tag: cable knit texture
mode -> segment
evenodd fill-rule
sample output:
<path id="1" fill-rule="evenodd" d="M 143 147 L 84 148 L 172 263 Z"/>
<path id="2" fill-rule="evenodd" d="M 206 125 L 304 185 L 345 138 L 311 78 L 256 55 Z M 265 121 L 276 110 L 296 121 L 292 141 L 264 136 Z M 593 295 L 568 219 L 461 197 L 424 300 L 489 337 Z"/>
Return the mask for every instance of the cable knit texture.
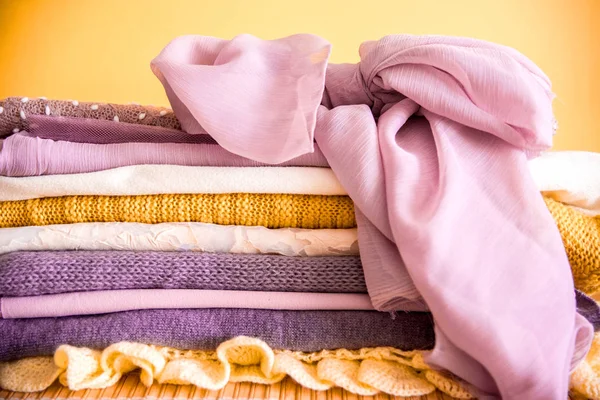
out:
<path id="1" fill-rule="evenodd" d="M 129 196 L 70 196 L 7 202 L 0 202 L 0 227 L 10 227 L 90 222 L 136 222 L 153 224 L 167 222 L 199 222 L 229 225 L 263 226 L 270 228 L 304 228 L 308 229 L 351 228 L 356 226 L 352 201 L 346 196 L 294 195 L 276 194 L 241 194 L 184 194 Z"/>
<path id="2" fill-rule="evenodd" d="M 421 396 L 440 390 L 456 398 L 466 399 L 473 397 L 456 378 L 431 370 L 424 362 L 420 351 L 405 352 L 392 348 L 365 348 L 354 351 L 343 349 L 313 353 L 305 353 L 271 349 L 267 344 L 258 339 L 246 337 L 237 337 L 219 345 L 215 352 L 197 351 L 179 351 L 174 349 L 127 342 L 117 343 L 101 351 L 63 345 L 56 351 L 53 363 L 51 357 L 36 357 L 0 365 L 0 387 L 11 390 L 30 392 L 44 390 L 57 379 L 71 390 L 92 389 L 112 386 L 125 374 L 137 369 L 141 370 L 140 380 L 149 387 L 155 379 L 158 383 L 181 384 L 191 384 L 210 390 L 219 390 L 229 382 L 250 382 L 268 384 L 279 382 L 288 375 L 303 386 L 315 390 L 326 390 L 336 386 L 361 395 L 374 395 L 381 392 L 399 396 Z"/>
<path id="3" fill-rule="evenodd" d="M 354 256 L 297 257 L 263 254 L 265 255 L 190 252 L 78 251 L 52 251 L 34 252 L 13 252 L 0 255 L 0 294 L 4 296 L 28 296 L 81 291 L 127 289 L 189 289 L 271 291 L 358 293 L 367 293 L 360 257 Z"/>
<path id="4" fill-rule="evenodd" d="M 573 273 L 573 276 L 576 288 L 588 294 L 592 294 L 600 290 L 600 216 L 589 216 L 563 204 L 549 198 L 545 198 L 545 202 L 553 216 L 560 231 Z"/>

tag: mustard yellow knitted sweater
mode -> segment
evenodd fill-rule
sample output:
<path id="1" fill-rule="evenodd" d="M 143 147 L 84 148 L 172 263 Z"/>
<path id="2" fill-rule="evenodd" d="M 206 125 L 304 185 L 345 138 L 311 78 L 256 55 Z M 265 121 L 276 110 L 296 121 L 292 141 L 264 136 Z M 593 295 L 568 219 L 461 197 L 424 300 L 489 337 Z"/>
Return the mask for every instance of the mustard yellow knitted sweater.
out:
<path id="1" fill-rule="evenodd" d="M 283 228 L 287 227 L 313 229 L 352 228 L 356 226 L 352 201 L 346 196 L 298 195 L 280 194 L 241 194 L 171 194 L 128 196 L 75 196 L 55 197 L 18 201 L 0 202 L 0 227 L 11 227 L 92 222 L 133 222 L 153 224 L 167 222 L 199 222 L 228 225 L 264 226 L 270 228 Z"/>
<path id="2" fill-rule="evenodd" d="M 571 267 L 576 288 L 588 294 L 592 294 L 600 290 L 600 216 L 593 217 L 584 214 L 577 210 L 549 198 L 545 198 L 546 205 L 554 218 L 560 232 Z"/>

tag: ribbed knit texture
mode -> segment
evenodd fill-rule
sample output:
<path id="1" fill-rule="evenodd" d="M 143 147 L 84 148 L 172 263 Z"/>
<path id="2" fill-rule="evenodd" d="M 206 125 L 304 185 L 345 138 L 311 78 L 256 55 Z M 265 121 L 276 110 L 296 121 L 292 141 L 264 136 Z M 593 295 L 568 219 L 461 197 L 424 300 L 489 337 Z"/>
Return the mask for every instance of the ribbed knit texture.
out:
<path id="1" fill-rule="evenodd" d="M 593 217 L 584 214 L 563 204 L 545 197 L 545 202 L 553 216 L 560 231 L 573 273 L 574 282 L 576 288 L 588 294 L 592 294 L 600 290 L 600 216 Z"/>
<path id="2" fill-rule="evenodd" d="M 351 228 L 356 226 L 352 201 L 346 196 L 294 195 L 276 194 L 242 194 L 183 194 L 128 196 L 70 196 L 7 202 L 0 202 L 0 227 L 10 227 L 88 222 L 136 222 L 152 224 L 166 222 L 200 222 L 227 225 L 264 226 L 270 228 L 283 228 L 287 227 L 313 229 L 342 228 Z"/>
<path id="3" fill-rule="evenodd" d="M 289 257 L 277 255 L 231 254 L 219 254 L 196 252 L 71 251 L 15 252 L 0 255 L 0 296 L 28 296 L 81 291 L 126 289 L 198 289 L 223 290 L 314 292 L 333 293 L 367 293 L 360 257 L 353 256 L 305 257 Z"/>

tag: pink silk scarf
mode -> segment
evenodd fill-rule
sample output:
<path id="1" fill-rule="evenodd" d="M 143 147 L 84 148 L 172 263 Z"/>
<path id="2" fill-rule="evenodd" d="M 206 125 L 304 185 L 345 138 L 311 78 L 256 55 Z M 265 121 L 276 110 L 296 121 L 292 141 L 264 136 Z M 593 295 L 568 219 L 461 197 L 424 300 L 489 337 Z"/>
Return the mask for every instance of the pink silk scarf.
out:
<path id="1" fill-rule="evenodd" d="M 527 170 L 527 158 L 551 146 L 553 131 L 552 95 L 548 78 L 531 61 L 513 49 L 472 39 L 431 36 L 391 36 L 360 46 L 360 64 L 327 65 L 331 44 L 314 35 L 297 35 L 269 42 L 244 34 L 230 41 L 190 35 L 173 40 L 152 62 L 153 73 L 160 79 L 183 129 L 192 134 L 209 133 L 219 144 L 232 153 L 261 162 L 280 163 L 313 151 L 315 139 L 336 175 L 356 204 L 361 258 L 371 299 L 376 310 L 396 310 L 424 303 L 435 316 L 436 345 L 427 362 L 458 375 L 476 388 L 480 398 L 527 399 L 564 399 L 568 391 L 569 371 L 588 350 L 593 330 L 589 323 L 576 313 L 572 277 L 560 235 Z"/>

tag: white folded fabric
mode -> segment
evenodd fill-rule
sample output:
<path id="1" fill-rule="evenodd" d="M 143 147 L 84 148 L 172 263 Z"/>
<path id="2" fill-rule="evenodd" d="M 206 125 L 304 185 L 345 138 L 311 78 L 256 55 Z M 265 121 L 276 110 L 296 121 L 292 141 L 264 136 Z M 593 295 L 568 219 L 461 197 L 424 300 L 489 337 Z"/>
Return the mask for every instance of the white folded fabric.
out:
<path id="1" fill-rule="evenodd" d="M 278 254 L 290 256 L 358 255 L 357 229 L 299 229 L 293 228 L 271 229 L 255 226 L 233 226 L 198 223 L 171 223 L 151 224 L 129 223 L 78 223 L 72 224 L 7 228 L 0 229 L 0 254 L 16 251 L 37 250 L 110 250 L 159 251 L 201 251 L 219 253 L 265 254 Z"/>
<path id="2" fill-rule="evenodd" d="M 205 167 L 166 165 L 135 165 L 88 173 L 61 175 L 51 175 L 24 177 L 0 177 L 0 201 L 26 200 L 36 198 L 75 195 L 137 195 L 195 193 L 208 194 L 231 193 L 268 193 L 330 195 L 346 195 L 347 193 L 329 168 L 305 167 Z"/>
<path id="3" fill-rule="evenodd" d="M 566 204 L 573 206 L 590 215 L 600 215 L 600 153 L 577 151 L 560 151 L 558 152 L 548 152 L 529 162 L 529 167 L 533 178 L 540 191 L 546 196 Z"/>

